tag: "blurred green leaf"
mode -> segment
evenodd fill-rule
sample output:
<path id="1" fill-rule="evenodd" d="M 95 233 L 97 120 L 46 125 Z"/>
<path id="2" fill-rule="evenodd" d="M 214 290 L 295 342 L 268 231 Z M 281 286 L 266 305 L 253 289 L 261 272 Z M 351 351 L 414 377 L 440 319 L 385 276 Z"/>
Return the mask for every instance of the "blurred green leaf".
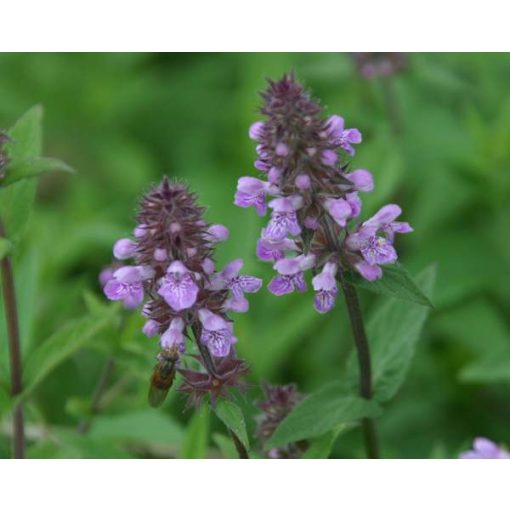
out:
<path id="1" fill-rule="evenodd" d="M 213 440 L 219 449 L 221 454 L 223 458 L 230 459 L 238 459 L 238 454 L 234 445 L 231 438 L 225 435 L 218 433 L 214 433 L 212 436 Z"/>
<path id="2" fill-rule="evenodd" d="M 6 170 L 6 175 L 4 179 L 0 181 L 0 187 L 7 187 L 23 179 L 32 178 L 48 172 L 61 171 L 72 173 L 74 173 L 74 169 L 65 163 L 57 159 L 51 158 L 31 158 L 17 161 L 9 165 Z"/>
<path id="3" fill-rule="evenodd" d="M 384 266 L 383 277 L 379 280 L 370 282 L 366 280 L 359 275 L 355 274 L 348 275 L 348 278 L 354 285 L 372 292 L 385 295 L 407 301 L 411 301 L 426 306 L 433 307 L 431 302 L 415 283 L 405 268 L 400 263 Z"/>
<path id="4" fill-rule="evenodd" d="M 201 459 L 206 458 L 207 454 L 210 420 L 210 412 L 208 406 L 202 405 L 194 414 L 187 426 L 187 430 L 182 445 L 179 457 L 186 459 Z"/>
<path id="5" fill-rule="evenodd" d="M 6 256 L 8 255 L 12 247 L 12 243 L 7 239 L 3 238 L 0 238 L 0 261 Z"/>
<path id="6" fill-rule="evenodd" d="M 115 308 L 110 308 L 107 312 L 102 315 L 96 315 L 70 321 L 46 340 L 32 352 L 28 355 L 24 371 L 25 388 L 22 393 L 21 398 L 25 399 L 44 379 L 52 370 L 88 342 L 94 339 L 94 336 L 114 320 L 116 312 Z"/>
<path id="7" fill-rule="evenodd" d="M 228 400 L 219 400 L 212 408 L 215 413 L 228 429 L 233 431 L 248 451 L 250 447 L 244 416 L 242 410 L 235 403 Z"/>
<path id="8" fill-rule="evenodd" d="M 6 227 L 7 234 L 11 240 L 16 241 L 22 234 L 30 215 L 35 195 L 37 183 L 33 180 L 28 180 L 15 183 L 7 188 L 0 188 L 0 215 Z M 16 165 L 21 160 L 39 157 L 42 149 L 42 126 L 41 126 L 43 111 L 41 106 L 35 106 L 23 115 L 9 131 L 9 136 L 13 141 L 7 145 L 6 149 L 12 165 Z"/>
<path id="9" fill-rule="evenodd" d="M 342 425 L 357 421 L 362 418 L 375 416 L 380 413 L 380 408 L 376 402 L 365 400 L 359 397 L 346 395 L 344 384 L 334 382 L 329 384 L 306 398 L 296 406 L 290 414 L 285 418 L 265 445 L 265 449 L 269 449 L 305 439 L 315 438 L 331 431 Z"/>
<path id="10" fill-rule="evenodd" d="M 341 433 L 348 428 L 346 425 L 341 425 L 335 429 L 326 433 L 322 436 L 318 438 L 311 441 L 309 447 L 303 456 L 304 459 L 324 459 L 329 458 L 331 451 L 336 440 Z"/>
<path id="11" fill-rule="evenodd" d="M 429 308 L 412 303 L 388 298 L 370 319 L 367 326 L 367 333 L 371 349 L 373 382 L 375 398 L 380 402 L 384 402 L 392 398 L 403 383 L 414 353 L 415 347 L 429 311 Z M 416 281 L 425 294 L 431 296 L 434 285 L 436 274 L 436 266 L 431 266 L 417 276 Z M 354 388 L 357 384 L 358 371 L 355 353 L 353 351 L 348 366 L 348 376 Z"/>
<path id="12" fill-rule="evenodd" d="M 93 439 L 114 441 L 171 444 L 177 446 L 181 443 L 184 433 L 181 426 L 173 420 L 170 416 L 159 410 L 146 408 L 145 409 L 114 415 L 100 415 L 95 417 L 92 422 L 92 426 L 89 435 Z"/>

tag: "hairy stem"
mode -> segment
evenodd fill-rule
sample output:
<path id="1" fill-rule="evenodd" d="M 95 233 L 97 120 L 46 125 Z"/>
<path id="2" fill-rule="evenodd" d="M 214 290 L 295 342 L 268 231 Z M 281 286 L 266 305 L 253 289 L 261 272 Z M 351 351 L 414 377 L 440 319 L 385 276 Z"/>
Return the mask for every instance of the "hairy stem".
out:
<path id="1" fill-rule="evenodd" d="M 4 308 L 7 326 L 10 361 L 11 385 L 11 395 L 14 397 L 22 392 L 22 378 L 21 357 L 19 327 L 14 278 L 10 256 L 6 256 L 1 260 L 2 283 L 4 303 Z M 24 458 L 25 443 L 24 432 L 24 423 L 23 408 L 21 404 L 17 404 L 13 411 L 13 454 L 14 458 Z M 6 237 L 6 232 L 2 222 L 0 219 L 0 237 Z"/>
<path id="2" fill-rule="evenodd" d="M 359 367 L 359 383 L 360 395 L 369 401 L 372 397 L 372 377 L 371 360 L 369 346 L 365 330 L 360 306 L 356 290 L 353 285 L 340 276 L 340 282 L 343 289 L 356 348 Z M 379 458 L 379 451 L 377 435 L 374 422 L 371 418 L 363 418 L 362 425 L 366 451 L 369 458 Z"/>
<path id="3" fill-rule="evenodd" d="M 91 426 L 93 417 L 97 414 L 100 409 L 100 402 L 105 390 L 114 367 L 114 361 L 112 357 L 108 357 L 105 362 L 92 397 L 90 411 L 91 414 L 89 418 L 81 421 L 78 427 L 78 432 L 81 434 L 86 434 L 89 430 Z"/>

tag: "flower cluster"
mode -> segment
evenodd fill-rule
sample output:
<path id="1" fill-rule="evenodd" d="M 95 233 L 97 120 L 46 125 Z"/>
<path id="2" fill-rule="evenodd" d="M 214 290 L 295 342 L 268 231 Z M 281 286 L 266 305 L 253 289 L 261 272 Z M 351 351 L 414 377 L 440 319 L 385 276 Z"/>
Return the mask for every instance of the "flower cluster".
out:
<path id="1" fill-rule="evenodd" d="M 371 173 L 365 169 L 351 170 L 347 158 L 355 154 L 354 146 L 362 141 L 362 134 L 356 128 L 346 128 L 343 117 L 335 115 L 325 119 L 321 116 L 322 108 L 290 74 L 276 82 L 270 81 L 268 89 L 262 94 L 263 104 L 261 111 L 266 120 L 256 122 L 249 128 L 249 136 L 257 142 L 258 157 L 254 165 L 266 178 L 240 177 L 234 203 L 244 208 L 253 206 L 262 217 L 271 209 L 271 217 L 257 244 L 257 256 L 262 260 L 272 262 L 278 274 L 268 285 L 269 291 L 278 296 L 295 291 L 306 291 L 305 271 L 310 270 L 314 273 L 312 284 L 316 293 L 315 308 L 319 313 L 326 313 L 333 307 L 338 290 L 337 283 L 338 272 L 353 269 L 370 281 L 382 278 L 381 265 L 394 263 L 398 257 L 393 245 L 395 234 L 411 232 L 410 224 L 396 221 L 401 213 L 401 208 L 394 204 L 386 205 L 370 219 L 356 226 L 350 224 L 360 216 L 362 204 L 359 194 L 372 191 L 375 186 Z"/>
<path id="2" fill-rule="evenodd" d="M 192 330 L 209 372 L 216 372 L 211 359 L 231 357 L 232 345 L 236 342 L 232 322 L 226 314 L 231 311 L 244 313 L 249 307 L 244 293 L 257 292 L 263 282 L 257 278 L 240 274 L 243 264 L 242 260 L 234 260 L 221 271 L 216 272 L 213 257 L 215 246 L 228 238 L 228 229 L 222 225 L 210 225 L 203 220 L 204 209 L 197 205 L 196 196 L 183 185 L 164 178 L 160 184 L 152 188 L 142 199 L 132 238 L 121 239 L 115 243 L 113 250 L 114 257 L 119 261 L 134 260 L 133 264 L 105 270 L 101 276 L 104 283 L 104 292 L 108 299 L 122 301 L 127 308 L 136 308 L 144 302 L 142 313 L 147 318 L 142 332 L 150 338 L 159 335 L 162 349 L 173 349 L 182 353 L 185 349 L 185 339 Z"/>
<path id="3" fill-rule="evenodd" d="M 265 383 L 262 387 L 264 395 L 264 399 L 256 404 L 263 413 L 259 418 L 259 422 L 257 432 L 257 436 L 263 444 L 271 437 L 278 426 L 302 398 L 301 394 L 297 390 L 296 385 L 292 384 L 281 386 L 272 385 Z M 280 448 L 275 448 L 270 450 L 266 453 L 269 458 L 300 458 L 308 446 L 306 442 L 299 442 L 290 444 Z"/>
<path id="4" fill-rule="evenodd" d="M 378 77 L 385 77 L 390 76 L 399 72 L 405 68 L 407 64 L 407 57 L 405 53 L 373 52 L 360 52 L 351 54 L 358 72 L 364 79 L 372 79 Z"/>
<path id="5" fill-rule="evenodd" d="M 490 440 L 482 437 L 474 439 L 472 450 L 465 452 L 460 455 L 460 458 L 465 459 L 510 459 L 510 453 L 500 447 Z"/>

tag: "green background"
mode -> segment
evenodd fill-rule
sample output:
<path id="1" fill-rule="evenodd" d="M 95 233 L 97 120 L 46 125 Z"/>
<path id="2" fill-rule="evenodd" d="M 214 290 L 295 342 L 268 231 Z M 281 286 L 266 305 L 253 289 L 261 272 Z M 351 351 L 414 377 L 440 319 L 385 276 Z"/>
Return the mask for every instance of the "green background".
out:
<path id="1" fill-rule="evenodd" d="M 416 232 L 397 241 L 402 260 L 412 274 L 435 262 L 438 270 L 433 310 L 426 325 L 406 382 L 378 422 L 383 456 L 401 458 L 455 457 L 479 435 L 510 443 L 510 322 L 510 56 L 503 54 L 411 54 L 408 67 L 390 82 L 403 126 L 401 134 L 392 134 L 382 81 L 359 79 L 348 54 L 9 54 L 0 55 L 0 126 L 6 128 L 36 103 L 44 106 L 44 154 L 62 159 L 76 169 L 76 175 L 53 173 L 40 178 L 34 210 L 18 247 L 15 260 L 24 353 L 30 352 L 69 320 L 85 316 L 93 295 L 102 300 L 97 274 L 110 261 L 113 242 L 132 231 L 137 201 L 143 192 L 164 174 L 187 181 L 208 207 L 207 220 L 228 225 L 232 237 L 218 249 L 219 265 L 233 258 L 244 257 L 246 272 L 270 280 L 271 268 L 254 257 L 254 245 L 263 222 L 253 211 L 236 208 L 232 203 L 238 177 L 253 174 L 254 145 L 247 135 L 248 127 L 257 118 L 258 94 L 268 77 L 277 78 L 291 69 L 319 97 L 328 114 L 342 114 L 348 127 L 359 127 L 364 137 L 353 166 L 372 170 L 377 190 L 364 198 L 364 218 L 389 201 L 399 202 Z M 30 457 L 155 457 L 229 455 L 218 419 L 185 411 L 183 399 L 174 392 L 162 410 L 149 410 L 146 400 L 147 385 L 157 350 L 156 342 L 141 335 L 137 314 L 122 314 L 123 334 L 116 324 L 84 341 L 38 385 L 26 409 Z M 250 312 L 235 319 L 240 352 L 251 364 L 253 385 L 244 404 L 250 430 L 257 412 L 250 402 L 259 395 L 256 386 L 261 379 L 277 383 L 297 382 L 301 391 L 310 392 L 342 376 L 353 343 L 342 302 L 326 317 L 313 312 L 312 293 L 276 298 L 264 290 L 250 298 Z M 116 362 L 104 403 L 88 434 L 76 433 L 106 357 L 113 356 Z M 338 436 L 332 456 L 361 458 L 363 450 L 358 429 Z M 0 457 L 10 456 L 9 412 L 0 404 Z M 8 372 L 4 319 L 0 320 L 0 384 L 6 388 Z M 382 298 L 360 291 L 367 316 Z M 213 434 L 204 437 L 208 425 Z"/>

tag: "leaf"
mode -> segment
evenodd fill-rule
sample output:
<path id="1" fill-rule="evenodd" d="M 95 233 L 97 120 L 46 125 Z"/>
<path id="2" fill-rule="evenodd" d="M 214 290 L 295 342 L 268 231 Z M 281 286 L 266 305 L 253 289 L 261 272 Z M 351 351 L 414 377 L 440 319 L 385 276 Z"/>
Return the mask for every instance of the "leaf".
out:
<path id="1" fill-rule="evenodd" d="M 384 402 L 392 398 L 403 383 L 414 353 L 416 344 L 430 309 L 416 304 L 392 299 L 385 302 L 370 319 L 367 328 L 367 335 L 371 346 L 373 384 L 376 400 Z M 430 266 L 416 277 L 417 283 L 426 295 L 431 295 L 435 280 L 436 272 L 435 266 Z M 348 377 L 353 387 L 357 387 L 358 371 L 355 352 L 352 352 L 348 365 Z"/>
<path id="2" fill-rule="evenodd" d="M 166 414 L 159 410 L 151 409 L 145 409 L 111 416 L 103 415 L 93 418 L 91 430 L 89 432 L 90 437 L 98 440 L 140 442 L 147 443 L 180 444 L 184 436 L 182 427 Z"/>
<path id="3" fill-rule="evenodd" d="M 246 425 L 242 410 L 233 402 L 226 400 L 219 400 L 213 408 L 214 411 L 218 417 L 228 429 L 233 431 L 247 450 L 250 448 Z"/>
<path id="4" fill-rule="evenodd" d="M 5 225 L 8 236 L 14 243 L 22 234 L 25 226 L 29 219 L 35 195 L 37 184 L 35 180 L 19 181 L 7 188 L 0 188 L 0 215 Z M 22 160 L 39 157 L 42 149 L 42 129 L 41 125 L 43 112 L 42 107 L 35 106 L 23 115 L 9 131 L 8 135 L 13 141 L 6 146 L 7 153 L 13 165 Z"/>
<path id="5" fill-rule="evenodd" d="M 347 276 L 350 282 L 359 287 L 376 293 L 385 295 L 407 301 L 411 301 L 425 306 L 434 307 L 429 299 L 420 289 L 413 280 L 405 268 L 399 263 L 383 267 L 383 277 L 379 280 L 369 282 L 357 274 L 352 273 Z"/>
<path id="6" fill-rule="evenodd" d="M 222 458 L 229 459 L 238 459 L 238 454 L 234 445 L 231 438 L 225 435 L 218 433 L 214 433 L 212 436 L 213 440 L 219 449 L 222 456 Z"/>
<path id="7" fill-rule="evenodd" d="M 304 459 L 324 459 L 329 458 L 331 451 L 336 440 L 341 433 L 348 428 L 347 425 L 341 425 L 333 430 L 328 432 L 322 436 L 316 439 L 311 441 L 310 445 L 303 456 Z"/>
<path id="8" fill-rule="evenodd" d="M 24 179 L 36 177 L 44 173 L 56 171 L 62 171 L 72 173 L 74 173 L 74 169 L 65 163 L 57 159 L 51 158 L 44 158 L 32 158 L 19 160 L 8 165 L 6 169 L 6 175 L 4 179 L 0 181 L 0 187 L 6 187 Z"/>
<path id="9" fill-rule="evenodd" d="M 210 417 L 209 409 L 206 405 L 202 405 L 200 409 L 196 411 L 192 419 L 190 420 L 179 457 L 186 459 L 201 459 L 206 458 L 208 442 Z"/>
<path id="10" fill-rule="evenodd" d="M 363 399 L 359 397 L 345 394 L 345 388 L 343 384 L 335 382 L 327 385 L 317 392 L 309 396 L 297 405 L 289 415 L 285 418 L 265 445 L 265 449 L 269 449 L 305 439 L 316 438 L 333 430 L 341 425 L 357 421 L 362 418 L 375 416 L 379 414 L 380 408 L 376 402 Z"/>
<path id="11" fill-rule="evenodd" d="M 0 238 L 0 261 L 6 256 L 8 255 L 12 247 L 12 246 L 11 242 L 7 239 L 3 238 Z"/>
<path id="12" fill-rule="evenodd" d="M 101 316 L 96 315 L 70 321 L 63 326 L 33 351 L 29 354 L 25 365 L 24 374 L 25 388 L 20 398 L 25 399 L 44 379 L 52 370 L 88 342 L 94 339 L 94 336 L 114 320 L 116 311 L 113 307 Z"/>

